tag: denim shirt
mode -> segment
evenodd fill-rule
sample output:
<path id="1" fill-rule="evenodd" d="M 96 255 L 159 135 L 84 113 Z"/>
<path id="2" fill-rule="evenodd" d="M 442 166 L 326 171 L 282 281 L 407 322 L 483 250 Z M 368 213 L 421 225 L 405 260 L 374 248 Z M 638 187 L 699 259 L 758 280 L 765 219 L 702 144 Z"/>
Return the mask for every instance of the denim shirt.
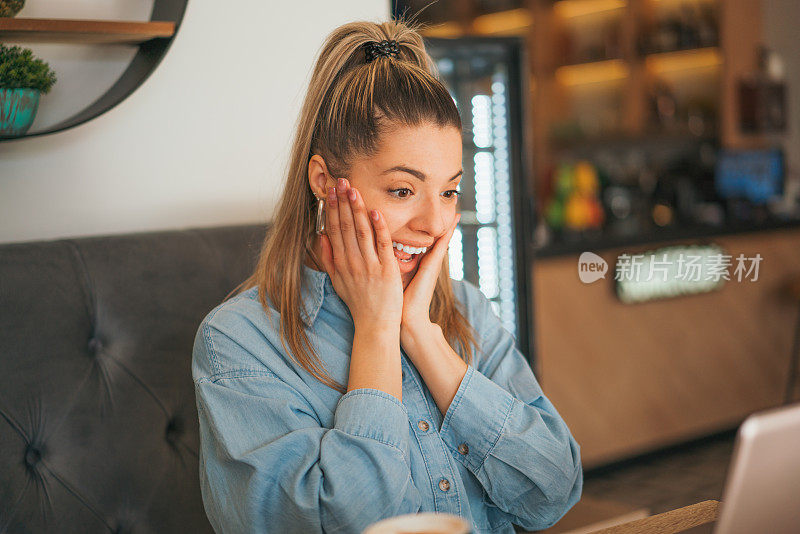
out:
<path id="1" fill-rule="evenodd" d="M 402 351 L 402 401 L 379 389 L 359 388 L 343 394 L 317 380 L 293 360 L 282 347 L 277 328 L 280 313 L 270 306 L 269 319 L 253 287 L 215 307 L 201 323 L 194 344 L 192 368 L 199 419 L 201 492 L 207 516 L 217 533 L 267 532 L 361 532 L 367 525 L 390 516 L 422 512 L 446 512 L 467 518 L 475 532 L 515 532 L 512 523 L 533 531 L 552 526 L 580 499 L 583 482 L 580 449 L 562 418 L 542 391 L 530 367 L 482 293 L 470 282 L 453 280 L 453 290 L 468 320 L 476 330 L 479 347 L 444 417 L 410 358 Z M 329 376 L 346 386 L 355 325 L 347 306 L 336 294 L 328 274 L 303 266 L 307 282 L 302 293 L 304 326 Z"/>

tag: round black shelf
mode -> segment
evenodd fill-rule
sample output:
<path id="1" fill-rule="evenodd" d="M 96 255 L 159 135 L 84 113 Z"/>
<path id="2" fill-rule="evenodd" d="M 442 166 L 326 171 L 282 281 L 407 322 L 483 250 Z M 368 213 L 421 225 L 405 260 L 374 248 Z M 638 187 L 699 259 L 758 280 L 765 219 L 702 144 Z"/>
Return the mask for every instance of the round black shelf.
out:
<path id="1" fill-rule="evenodd" d="M 131 94 L 145 81 L 161 62 L 178 31 L 187 6 L 188 0 L 154 0 L 153 8 L 149 19 L 153 22 L 159 21 L 175 23 L 175 30 L 170 37 L 156 37 L 140 43 L 137 52 L 126 69 L 117 80 L 105 93 L 86 108 L 58 123 L 45 129 L 28 133 L 21 136 L 0 136 L 0 142 L 46 135 L 66 130 L 82 124 L 99 116 L 113 108 Z"/>

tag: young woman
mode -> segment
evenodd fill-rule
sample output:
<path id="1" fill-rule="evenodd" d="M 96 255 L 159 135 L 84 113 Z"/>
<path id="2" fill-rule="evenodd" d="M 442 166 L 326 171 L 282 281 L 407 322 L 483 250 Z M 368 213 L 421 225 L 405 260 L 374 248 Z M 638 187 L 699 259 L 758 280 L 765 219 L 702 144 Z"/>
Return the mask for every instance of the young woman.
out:
<path id="1" fill-rule="evenodd" d="M 462 175 L 462 127 L 454 101 L 435 75 L 435 68 L 417 31 L 405 22 L 357 23 L 344 24 L 329 35 L 318 58 L 299 119 L 285 189 L 253 275 L 238 288 L 243 290 L 208 313 L 197 333 L 192 364 L 200 426 L 200 479 L 206 513 L 217 532 L 361 532 L 367 525 L 390 516 L 427 511 L 447 512 L 468 518 L 476 532 L 514 532 L 513 523 L 527 529 L 543 529 L 555 523 L 579 500 L 583 481 L 579 447 L 482 293 L 473 284 L 449 279 L 446 249 L 457 222 L 457 188 Z"/>

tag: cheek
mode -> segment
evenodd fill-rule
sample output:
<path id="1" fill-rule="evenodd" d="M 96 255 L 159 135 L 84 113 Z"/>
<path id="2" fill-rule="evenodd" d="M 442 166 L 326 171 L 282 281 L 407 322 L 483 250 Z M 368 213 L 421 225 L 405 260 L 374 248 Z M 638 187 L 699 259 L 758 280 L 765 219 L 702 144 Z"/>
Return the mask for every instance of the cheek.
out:
<path id="1" fill-rule="evenodd" d="M 391 205 L 391 203 L 384 203 L 379 206 L 373 206 L 369 207 L 380 210 L 385 220 L 390 233 L 393 236 L 400 232 L 406 225 L 408 221 L 408 215 L 403 210 Z"/>
<path id="2" fill-rule="evenodd" d="M 397 214 L 389 213 L 384 213 L 386 217 L 387 226 L 391 235 L 394 236 L 401 232 L 405 225 L 405 220 L 402 216 L 398 218 Z"/>
<path id="3" fill-rule="evenodd" d="M 390 230 L 392 227 L 390 223 L 391 209 L 387 204 L 387 203 L 380 198 L 380 192 L 371 191 L 360 191 L 368 215 L 371 209 L 375 209 L 380 211 L 389 226 Z"/>

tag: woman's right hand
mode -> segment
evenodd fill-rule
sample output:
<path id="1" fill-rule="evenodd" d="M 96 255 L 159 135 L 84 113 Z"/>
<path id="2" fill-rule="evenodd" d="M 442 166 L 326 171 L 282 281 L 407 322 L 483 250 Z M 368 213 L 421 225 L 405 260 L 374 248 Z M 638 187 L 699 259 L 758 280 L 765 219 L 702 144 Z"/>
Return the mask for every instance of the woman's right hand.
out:
<path id="1" fill-rule="evenodd" d="M 403 307 L 403 286 L 398 264 L 393 251 L 390 234 L 383 215 L 374 209 L 368 216 L 361 194 L 344 179 L 339 179 L 337 187 L 329 189 L 326 205 L 325 234 L 320 236 L 323 266 L 331 278 L 335 290 L 348 307 L 356 325 L 364 325 L 370 327 L 400 327 Z"/>

